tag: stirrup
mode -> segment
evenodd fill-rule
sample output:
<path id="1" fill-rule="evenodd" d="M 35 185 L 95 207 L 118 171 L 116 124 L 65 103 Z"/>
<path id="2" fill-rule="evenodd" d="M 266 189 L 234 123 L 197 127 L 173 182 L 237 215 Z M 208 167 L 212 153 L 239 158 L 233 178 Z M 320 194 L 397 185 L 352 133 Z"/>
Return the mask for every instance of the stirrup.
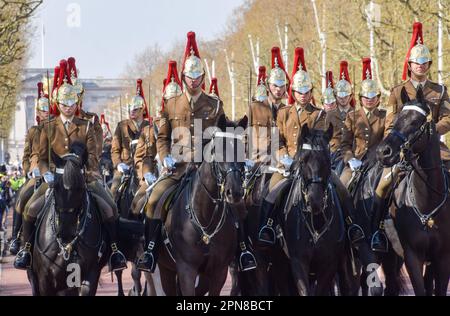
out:
<path id="1" fill-rule="evenodd" d="M 242 250 L 240 256 L 239 257 L 239 270 L 243 272 L 252 270 L 256 269 L 257 266 L 256 259 L 253 254 L 249 251 L 245 249 L 246 250 Z M 251 257 L 246 260 L 246 264 L 244 267 L 244 264 L 243 259 L 247 256 Z M 242 245 L 241 248 L 242 249 Z"/>
<path id="2" fill-rule="evenodd" d="M 259 241 L 272 245 L 274 245 L 276 241 L 276 233 L 273 227 L 273 220 L 274 219 L 270 218 L 267 220 L 267 224 L 262 227 L 259 231 L 258 236 Z M 262 235 L 265 233 L 270 235 L 274 238 L 269 239 L 266 239 L 262 238 Z"/>
<path id="3" fill-rule="evenodd" d="M 361 226 L 357 224 L 353 223 L 351 223 L 347 231 L 347 234 L 348 238 L 352 243 L 356 243 L 360 241 L 365 239 L 366 238 L 365 233 Z M 350 232 L 352 229 L 355 230 L 359 231 L 361 234 L 362 235 L 358 237 L 354 240 L 352 240 Z"/>

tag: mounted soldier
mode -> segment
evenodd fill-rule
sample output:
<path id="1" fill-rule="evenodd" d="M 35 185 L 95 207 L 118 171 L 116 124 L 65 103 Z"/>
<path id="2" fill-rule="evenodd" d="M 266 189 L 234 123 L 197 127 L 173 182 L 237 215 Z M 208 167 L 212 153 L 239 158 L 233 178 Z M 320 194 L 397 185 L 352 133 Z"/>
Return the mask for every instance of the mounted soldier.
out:
<path id="1" fill-rule="evenodd" d="M 158 172 L 156 162 L 156 157 L 157 153 L 156 148 L 156 139 L 154 126 L 150 125 L 144 128 L 138 142 L 134 159 L 134 163 L 137 174 L 140 181 L 139 188 L 132 202 L 132 212 L 135 217 L 139 216 L 141 210 L 147 200 L 146 196 L 146 192 L 149 186 L 153 184 L 157 179 Z M 167 77 L 164 81 L 164 85 L 162 93 L 163 103 L 161 107 L 162 111 L 164 108 L 164 103 L 171 99 L 182 95 L 181 81 L 180 81 L 177 70 L 177 63 L 174 61 L 169 61 L 168 72 Z"/>
<path id="2" fill-rule="evenodd" d="M 50 102 L 49 97 L 44 91 L 44 85 L 42 82 L 38 82 L 38 97 L 36 101 L 35 112 L 37 125 L 31 126 L 26 135 L 24 147 L 23 161 L 22 165 L 24 174 L 29 178 L 20 191 L 15 209 L 16 213 L 12 235 L 13 239 L 9 249 L 11 253 L 15 255 L 18 253 L 20 246 L 20 241 L 19 234 L 22 224 L 22 218 L 26 204 L 31 197 L 37 187 L 40 183 L 40 174 L 38 164 L 39 143 L 41 130 L 44 123 L 48 119 Z"/>
<path id="3" fill-rule="evenodd" d="M 82 84 L 80 79 L 78 79 L 78 71 L 76 67 L 76 61 L 74 57 L 69 57 L 67 61 L 72 84 L 75 90 L 79 96 L 79 101 L 77 110 L 75 115 L 80 118 L 91 121 L 93 127 L 96 140 L 97 148 L 98 158 L 99 160 L 102 153 L 103 135 L 103 131 L 99 121 L 98 115 L 91 112 L 87 112 L 83 110 L 83 104 L 84 88 Z"/>
<path id="4" fill-rule="evenodd" d="M 100 124 L 103 132 L 102 135 L 102 152 L 99 160 L 101 173 L 104 179 L 104 184 L 106 188 L 112 179 L 112 177 L 114 170 L 111 157 L 112 137 L 112 133 L 108 122 L 106 121 L 105 114 L 101 114 L 100 119 Z"/>
<path id="5" fill-rule="evenodd" d="M 199 53 L 194 32 L 189 32 L 181 75 L 181 80 L 184 86 L 184 93 L 165 101 L 159 125 L 159 130 L 157 138 L 157 152 L 163 164 L 163 176 L 153 188 L 146 206 L 145 232 L 146 240 L 146 249 L 138 264 L 138 269 L 145 271 L 154 272 L 161 242 L 161 228 L 163 224 L 162 219 L 154 217 L 156 205 L 164 193 L 177 185 L 184 176 L 188 166 L 196 168 L 192 163 L 200 163 L 203 159 L 203 147 L 208 141 L 203 140 L 203 132 L 210 127 L 215 127 L 221 115 L 224 115 L 223 104 L 221 100 L 215 97 L 203 93 L 205 73 Z M 253 258 L 243 257 L 244 267 Z M 199 130 L 194 133 L 194 126 Z M 199 124 L 201 120 L 201 130 Z"/>
<path id="6" fill-rule="evenodd" d="M 31 248 L 33 244 L 36 219 L 45 202 L 46 191 L 54 185 L 54 173 L 62 174 L 63 170 L 56 168 L 51 159 L 52 152 L 60 157 L 69 154 L 73 143 L 78 143 L 86 146 L 88 156 L 85 175 L 88 189 L 99 207 L 104 227 L 108 233 L 110 238 L 112 254 L 109 260 L 110 270 L 114 271 L 126 269 L 126 259 L 118 249 L 117 244 L 117 223 L 118 213 L 116 205 L 109 194 L 102 185 L 99 170 L 96 139 L 96 135 L 89 121 L 76 117 L 75 113 L 80 100 L 78 91 L 72 84 L 68 69 L 66 60 L 61 60 L 60 65 L 60 71 L 56 93 L 56 107 L 52 112 L 57 116 L 45 122 L 40 134 L 39 153 L 39 170 L 45 181 L 33 195 L 29 203 L 28 211 L 24 214 L 23 223 L 23 239 L 25 243 L 24 247 L 18 254 L 13 265 L 19 269 L 30 269 L 32 262 Z"/>
<path id="7" fill-rule="evenodd" d="M 130 168 L 133 164 L 133 157 L 139 138 L 144 127 L 150 125 L 149 120 L 150 118 L 146 102 L 145 101 L 142 84 L 142 80 L 138 78 L 136 94 L 132 99 L 128 107 L 129 118 L 118 123 L 113 137 L 111 153 L 114 169 L 114 176 L 112 182 L 111 191 L 114 199 L 117 200 L 117 193 L 123 174 L 129 172 Z"/>
<path id="8" fill-rule="evenodd" d="M 279 129 L 279 143 L 278 158 L 284 170 L 289 171 L 297 153 L 297 143 L 303 126 L 307 124 L 310 129 L 327 129 L 324 111 L 319 109 L 312 104 L 313 83 L 309 74 L 307 71 L 304 56 L 304 52 L 302 48 L 296 48 L 292 78 L 292 82 L 289 93 L 289 102 L 290 106 L 282 108 L 277 117 L 277 125 Z M 262 220 L 260 224 L 259 241 L 272 245 L 275 244 L 276 238 L 274 226 L 274 220 L 277 216 L 275 203 L 278 196 L 292 181 L 279 171 L 273 174 L 269 184 L 269 192 L 267 196 L 263 201 L 261 209 L 261 214 Z M 347 191 L 334 173 L 332 173 L 332 181 L 336 188 L 343 209 L 346 222 L 348 226 L 348 235 L 353 244 L 364 238 L 364 234 L 361 228 L 353 222 L 351 214 L 353 209 L 351 201 Z"/>
<path id="9" fill-rule="evenodd" d="M 428 47 L 424 45 L 424 40 L 422 30 L 422 24 L 416 21 L 413 26 L 413 32 L 410 46 L 405 59 L 403 73 L 403 78 L 404 82 L 392 88 L 388 103 L 388 106 L 392 108 L 392 112 L 388 116 L 386 120 L 386 125 L 385 136 L 391 132 L 396 116 L 403 110 L 403 102 L 401 96 L 402 89 L 406 90 L 409 100 L 415 100 L 417 92 L 421 87 L 426 102 L 432 113 L 432 117 L 439 135 L 444 135 L 450 131 L 450 102 L 446 86 L 433 82 L 428 78 L 432 63 L 432 59 Z M 373 245 L 375 251 L 385 252 L 387 248 L 387 238 L 384 232 L 383 226 L 383 221 L 387 211 L 390 194 L 392 191 L 392 184 L 397 178 L 399 171 L 397 167 L 392 168 L 385 168 L 376 190 L 374 208 L 380 228 Z M 450 167 L 450 151 L 445 144 L 441 141 L 441 159 L 448 170 Z"/>

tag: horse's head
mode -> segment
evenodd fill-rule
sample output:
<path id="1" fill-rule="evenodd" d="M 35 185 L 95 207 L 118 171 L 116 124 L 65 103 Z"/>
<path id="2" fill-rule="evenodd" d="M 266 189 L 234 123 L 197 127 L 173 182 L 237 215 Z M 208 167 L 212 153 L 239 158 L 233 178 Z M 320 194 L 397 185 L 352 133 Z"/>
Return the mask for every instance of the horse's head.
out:
<path id="1" fill-rule="evenodd" d="M 416 100 L 411 100 L 403 87 L 401 93 L 401 98 L 404 105 L 401 112 L 398 113 L 392 130 L 389 134 L 380 144 L 377 149 L 377 158 L 384 166 L 389 167 L 399 162 L 400 158 L 400 154 L 416 154 L 421 152 L 426 149 L 426 145 L 429 137 L 423 137 L 431 134 L 431 111 L 425 100 L 422 89 L 418 89 Z"/>
<path id="2" fill-rule="evenodd" d="M 61 157 L 53 155 L 55 165 L 57 169 L 55 176 L 54 193 L 55 203 L 55 207 L 59 220 L 59 234 L 64 241 L 64 236 L 71 237 L 75 232 L 82 207 L 86 199 L 85 195 L 86 191 L 85 179 L 83 173 L 83 167 L 87 160 L 87 152 L 84 144 L 77 143 L 73 143 L 71 147 L 71 152 Z"/>
<path id="3" fill-rule="evenodd" d="M 306 208 L 310 208 L 313 214 L 318 214 L 324 209 L 327 198 L 328 186 L 331 174 L 331 161 L 329 149 L 329 143 L 333 134 L 333 128 L 331 124 L 327 131 L 319 130 L 310 130 L 306 124 L 302 128 L 301 135 L 294 164 L 291 169 L 294 172 L 298 172 L 301 180 L 301 189 Z"/>
<path id="4" fill-rule="evenodd" d="M 227 120 L 223 114 L 219 119 L 217 125 L 218 129 L 214 132 L 212 137 L 210 157 L 213 165 L 215 175 L 220 186 L 221 193 L 225 199 L 227 203 L 234 204 L 240 202 L 243 197 L 244 192 L 243 187 L 243 178 L 245 159 L 245 149 L 243 141 L 243 136 L 248 123 L 246 115 L 237 123 Z"/>

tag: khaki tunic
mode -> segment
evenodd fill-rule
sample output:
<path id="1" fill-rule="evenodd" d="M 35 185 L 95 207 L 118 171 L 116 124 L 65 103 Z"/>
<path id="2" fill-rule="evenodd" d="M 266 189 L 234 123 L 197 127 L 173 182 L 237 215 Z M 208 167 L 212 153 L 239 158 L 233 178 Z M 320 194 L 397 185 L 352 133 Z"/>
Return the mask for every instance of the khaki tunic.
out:
<path id="1" fill-rule="evenodd" d="M 44 124 L 40 134 L 39 157 L 39 168 L 42 175 L 50 170 L 54 172 L 55 166 L 49 159 L 49 148 L 57 155 L 61 157 L 69 153 L 71 148 L 71 144 L 77 142 L 85 145 L 88 156 L 86 166 L 87 176 L 88 182 L 100 180 L 99 168 L 97 152 L 97 146 L 95 138 L 95 133 L 90 122 L 76 117 L 74 117 L 67 132 L 60 116 L 44 123 Z"/>
<path id="2" fill-rule="evenodd" d="M 39 126 L 32 126 L 28 131 L 25 139 L 23 156 L 22 167 L 25 175 L 32 171 L 36 165 L 32 166 L 31 158 L 33 150 L 33 142 L 36 135 L 39 134 L 38 127 Z"/>
<path id="3" fill-rule="evenodd" d="M 344 162 L 347 163 L 352 158 L 363 160 L 366 154 L 375 150 L 378 145 L 384 138 L 386 118 L 386 111 L 378 108 L 374 109 L 369 120 L 362 107 L 358 110 L 349 112 L 345 122 L 345 128 L 342 137 L 341 149 L 344 155 Z"/>
<path id="4" fill-rule="evenodd" d="M 437 131 L 440 135 L 444 135 L 450 131 L 450 106 L 447 88 L 438 84 L 428 80 L 423 87 L 424 96 L 431 109 L 433 120 L 436 124 Z M 402 88 L 404 87 L 410 99 L 412 100 L 416 98 L 417 91 L 412 82 L 409 80 L 391 89 L 391 93 L 388 104 L 392 109 L 392 111 L 388 116 L 386 126 L 387 124 L 386 135 L 387 135 L 393 127 L 396 114 L 402 110 L 403 106 L 401 95 Z M 450 152 L 446 145 L 441 142 L 441 158 L 444 160 L 450 160 Z"/>
<path id="5" fill-rule="evenodd" d="M 150 172 L 155 174 L 156 168 L 156 139 L 154 134 L 154 130 L 153 126 L 149 125 L 145 126 L 141 134 L 137 145 L 136 152 L 134 158 L 135 168 L 137 175 L 141 182 L 143 181 L 143 177 L 146 173 Z"/>
<path id="6" fill-rule="evenodd" d="M 79 117 L 85 120 L 86 120 L 90 121 L 92 126 L 94 130 L 95 138 L 97 146 L 98 160 L 99 160 L 102 153 L 103 145 L 103 131 L 99 121 L 98 115 L 94 113 L 88 112 L 83 111 L 85 110 L 80 110 L 80 112 Z"/>
<path id="7" fill-rule="evenodd" d="M 341 111 L 339 109 L 335 109 L 326 113 L 326 126 L 333 125 L 333 136 L 330 142 L 330 149 L 332 153 L 336 152 L 341 146 L 342 135 L 345 127 L 345 123 L 347 112 Z"/>
<path id="8" fill-rule="evenodd" d="M 150 123 L 144 119 L 142 123 L 139 130 L 131 119 L 127 119 L 119 122 L 115 131 L 112 142 L 111 155 L 112 161 L 115 170 L 120 163 L 124 163 L 130 166 L 133 162 L 133 159 L 131 149 L 132 142 L 138 140 L 142 130 Z"/>

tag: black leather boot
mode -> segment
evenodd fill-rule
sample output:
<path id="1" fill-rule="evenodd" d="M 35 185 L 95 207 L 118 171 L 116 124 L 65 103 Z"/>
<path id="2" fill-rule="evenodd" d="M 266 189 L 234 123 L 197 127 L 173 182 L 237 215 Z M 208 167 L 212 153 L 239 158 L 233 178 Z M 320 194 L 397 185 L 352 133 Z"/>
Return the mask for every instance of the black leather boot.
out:
<path id="1" fill-rule="evenodd" d="M 146 249 L 142 255 L 138 260 L 137 265 L 137 269 L 143 271 L 152 273 L 155 271 L 162 237 L 161 235 L 162 221 L 159 219 L 150 219 L 146 218 L 145 229 Z"/>
<path id="2" fill-rule="evenodd" d="M 274 224 L 273 215 L 274 204 L 270 203 L 264 199 L 261 206 L 260 213 L 260 227 L 259 231 L 258 236 L 259 241 L 270 245 L 274 245 L 276 241 L 276 233 L 274 228 Z"/>
<path id="3" fill-rule="evenodd" d="M 32 262 L 32 256 L 31 249 L 33 245 L 34 238 L 33 234 L 34 230 L 35 219 L 30 219 L 26 220 L 24 219 L 22 223 L 23 227 L 23 236 L 24 246 L 17 254 L 14 261 L 14 266 L 16 269 L 25 270 L 31 268 Z"/>
<path id="4" fill-rule="evenodd" d="M 374 220 L 372 224 L 374 228 L 373 230 L 374 232 L 371 239 L 371 247 L 373 251 L 377 252 L 381 252 L 385 253 L 388 252 L 388 239 L 385 232 L 384 227 L 384 218 L 389 206 L 388 203 L 389 203 L 388 199 L 379 198 L 377 195 L 375 195 L 373 207 L 374 207 L 373 212 L 373 218 Z"/>
<path id="5" fill-rule="evenodd" d="M 239 223 L 238 231 L 239 253 L 239 269 L 242 271 L 247 271 L 251 270 L 256 269 L 257 265 L 255 256 L 247 246 L 248 238 L 245 228 L 242 222 Z"/>
<path id="6" fill-rule="evenodd" d="M 112 219 L 105 222 L 104 224 L 110 238 L 110 245 L 112 250 L 112 254 L 110 255 L 109 262 L 109 268 L 110 272 L 118 271 L 123 270 L 127 268 L 127 262 L 126 258 L 122 252 L 118 248 L 117 241 L 118 243 L 117 233 L 117 229 L 118 225 L 116 220 Z"/>
<path id="7" fill-rule="evenodd" d="M 12 236 L 9 248 L 9 250 L 12 255 L 16 255 L 20 249 L 21 243 L 20 237 L 20 233 L 22 226 L 22 215 L 16 212 L 14 212 L 14 223 L 12 232 Z"/>

